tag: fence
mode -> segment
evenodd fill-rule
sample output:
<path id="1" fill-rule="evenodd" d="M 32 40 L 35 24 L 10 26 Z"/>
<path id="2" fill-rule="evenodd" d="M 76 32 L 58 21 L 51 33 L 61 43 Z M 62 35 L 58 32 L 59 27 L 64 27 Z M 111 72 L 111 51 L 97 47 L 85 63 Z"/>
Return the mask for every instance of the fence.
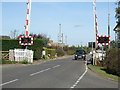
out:
<path id="1" fill-rule="evenodd" d="M 33 51 L 32 50 L 24 49 L 15 49 L 13 50 L 9 50 L 9 60 L 13 61 L 17 61 L 20 62 L 24 60 L 26 60 L 31 63 L 33 63 Z"/>
<path id="2" fill-rule="evenodd" d="M 9 60 L 9 51 L 0 51 L 0 59 L 3 60 Z"/>

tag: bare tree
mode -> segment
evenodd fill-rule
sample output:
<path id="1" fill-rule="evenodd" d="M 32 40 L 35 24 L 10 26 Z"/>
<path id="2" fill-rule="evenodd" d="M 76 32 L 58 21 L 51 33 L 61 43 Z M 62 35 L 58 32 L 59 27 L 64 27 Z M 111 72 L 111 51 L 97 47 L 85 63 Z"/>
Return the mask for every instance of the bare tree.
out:
<path id="1" fill-rule="evenodd" d="M 16 30 L 14 30 L 10 32 L 10 36 L 12 39 L 16 39 L 18 36 L 18 30 L 14 29 Z"/>

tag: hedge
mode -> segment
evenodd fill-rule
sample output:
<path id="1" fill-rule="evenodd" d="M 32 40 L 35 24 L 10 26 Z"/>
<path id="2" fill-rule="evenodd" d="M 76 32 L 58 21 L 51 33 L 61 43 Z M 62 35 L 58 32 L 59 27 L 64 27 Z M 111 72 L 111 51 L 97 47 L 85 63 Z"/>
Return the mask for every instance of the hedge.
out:
<path id="1" fill-rule="evenodd" d="M 45 40 L 39 39 L 35 39 L 34 41 L 34 45 L 28 46 L 28 50 L 29 49 L 34 51 L 34 59 L 40 59 L 41 58 L 42 48 L 45 46 L 46 42 Z M 18 49 L 22 49 L 23 48 L 20 44 L 19 46 L 19 41 L 16 39 L 2 39 L 2 51 L 9 51 L 9 49 L 16 49 L 14 48 Z"/>
<path id="2" fill-rule="evenodd" d="M 107 56 L 105 58 L 104 63 L 107 67 L 108 74 L 109 73 L 114 74 L 120 76 L 120 68 L 119 70 L 120 64 L 120 60 L 119 62 L 120 58 L 119 59 L 120 55 L 120 49 L 111 48 L 113 49 L 109 49 L 106 54 Z"/>

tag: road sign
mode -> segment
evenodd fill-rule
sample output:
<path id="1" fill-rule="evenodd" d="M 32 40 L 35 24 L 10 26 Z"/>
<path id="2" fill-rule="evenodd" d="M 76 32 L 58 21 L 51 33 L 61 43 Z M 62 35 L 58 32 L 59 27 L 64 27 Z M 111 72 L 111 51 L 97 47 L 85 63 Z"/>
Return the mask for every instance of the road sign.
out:
<path id="1" fill-rule="evenodd" d="M 91 47 L 95 48 L 95 42 L 88 42 L 88 47 L 93 48 Z"/>
<path id="2" fill-rule="evenodd" d="M 100 45 L 110 45 L 110 38 L 109 40 L 110 36 L 102 35 L 101 36 L 97 36 L 97 44 Z"/>
<path id="3" fill-rule="evenodd" d="M 33 45 L 33 37 L 31 36 L 19 36 L 19 44 L 22 45 Z"/>

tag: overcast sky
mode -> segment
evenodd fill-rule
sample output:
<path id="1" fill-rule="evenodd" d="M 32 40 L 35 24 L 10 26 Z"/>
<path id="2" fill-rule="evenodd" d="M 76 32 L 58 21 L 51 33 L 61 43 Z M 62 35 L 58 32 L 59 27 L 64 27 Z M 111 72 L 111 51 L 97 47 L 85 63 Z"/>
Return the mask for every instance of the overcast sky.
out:
<path id="1" fill-rule="evenodd" d="M 33 2 L 32 5 L 31 17 L 30 32 L 38 34 L 39 33 L 43 33 L 45 34 L 53 40 L 55 41 L 53 42 L 57 42 L 57 37 L 59 30 L 59 25 L 60 23 L 62 27 L 61 27 L 63 34 L 64 32 L 64 37 L 67 36 L 67 44 L 72 45 L 80 45 L 81 41 L 83 45 L 87 45 L 88 42 L 93 41 L 94 41 L 95 37 L 94 30 L 93 11 L 93 6 L 92 2 Z M 26 11 L 27 7 L 26 2 L 3 2 L 2 5 L 2 31 L 1 35 L 10 35 L 10 31 L 17 29 L 20 35 L 22 33 L 25 31 L 24 28 L 26 16 Z M 106 2 L 97 2 L 97 7 L 98 25 L 98 29 L 99 35 L 107 35 L 108 15 L 108 3 Z M 115 39 L 114 38 L 114 33 L 113 28 L 114 28 L 116 24 L 115 13 L 115 8 L 117 7 L 115 4 L 115 2 L 110 2 L 110 14 L 111 40 Z"/>

